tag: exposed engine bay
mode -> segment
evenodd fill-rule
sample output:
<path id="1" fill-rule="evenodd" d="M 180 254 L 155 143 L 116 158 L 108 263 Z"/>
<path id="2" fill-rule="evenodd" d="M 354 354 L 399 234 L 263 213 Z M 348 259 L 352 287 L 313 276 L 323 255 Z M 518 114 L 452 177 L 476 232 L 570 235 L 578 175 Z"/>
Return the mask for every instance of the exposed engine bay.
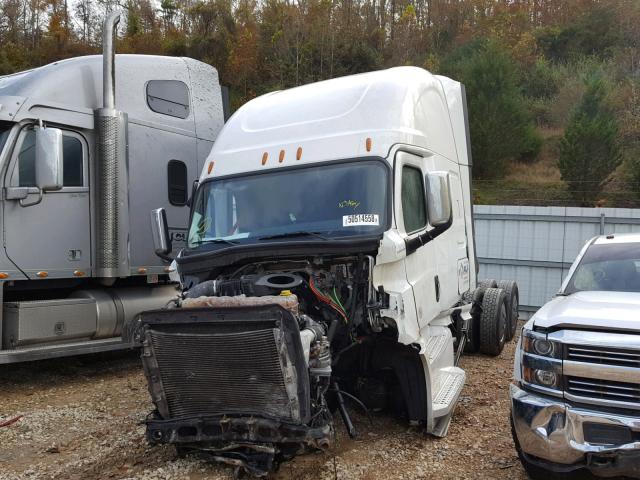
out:
<path id="1" fill-rule="evenodd" d="M 427 401 L 424 375 L 416 347 L 398 344 L 395 322 L 382 314 L 388 307 L 388 296 L 382 289 L 374 290 L 372 280 L 373 256 L 359 255 L 351 257 L 321 258 L 254 263 L 231 267 L 193 285 L 170 308 L 142 313 L 131 333 L 133 341 L 141 347 L 143 363 L 155 409 L 147 424 L 147 437 L 150 443 L 174 443 L 180 453 L 195 451 L 214 460 L 224 462 L 256 476 L 265 476 L 283 461 L 303 452 L 329 449 L 333 438 L 333 411 L 338 411 L 350 435 L 355 436 L 356 430 L 345 405 L 370 411 L 392 410 L 414 424 L 425 422 Z"/>

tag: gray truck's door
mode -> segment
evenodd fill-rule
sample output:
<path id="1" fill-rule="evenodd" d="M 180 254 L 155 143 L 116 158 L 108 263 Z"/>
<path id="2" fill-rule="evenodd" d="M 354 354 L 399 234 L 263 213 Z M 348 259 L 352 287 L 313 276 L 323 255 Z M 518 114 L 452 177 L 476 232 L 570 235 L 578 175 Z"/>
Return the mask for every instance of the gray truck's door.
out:
<path id="1" fill-rule="evenodd" d="M 4 225 L 4 247 L 10 260 L 30 278 L 61 278 L 77 276 L 90 276 L 91 261 L 88 150 L 86 142 L 82 136 L 76 132 L 64 131 L 63 142 L 64 154 L 64 187 L 59 191 L 45 193 L 41 202 L 37 205 L 22 207 L 17 199 L 3 201 Z M 22 130 L 12 156 L 4 183 L 5 187 L 35 187 L 35 132 L 28 127 Z M 22 202 L 27 203 L 35 201 L 38 197 L 36 188 L 30 188 L 30 195 Z"/>

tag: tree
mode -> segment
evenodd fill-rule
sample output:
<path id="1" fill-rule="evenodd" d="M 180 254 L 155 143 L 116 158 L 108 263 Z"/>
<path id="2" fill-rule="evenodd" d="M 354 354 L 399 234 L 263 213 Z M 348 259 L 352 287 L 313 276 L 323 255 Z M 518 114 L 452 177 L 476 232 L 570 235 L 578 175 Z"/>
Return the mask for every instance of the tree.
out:
<path id="1" fill-rule="evenodd" d="M 443 67 L 446 74 L 462 82 L 466 87 L 469 116 L 474 176 L 481 178 L 494 178 L 504 176 L 506 161 L 512 159 L 528 159 L 535 158 L 541 146 L 541 140 L 535 130 L 532 119 L 526 108 L 526 104 L 517 84 L 518 76 L 512 59 L 506 51 L 494 41 L 490 40 L 475 41 L 458 49 L 444 62 Z"/>
<path id="2" fill-rule="evenodd" d="M 603 188 L 608 178 L 620 163 L 621 157 L 618 145 L 618 127 L 613 113 L 604 104 L 607 91 L 605 82 L 599 74 L 592 74 L 586 81 L 586 90 L 581 101 L 573 113 L 560 144 L 560 153 L 558 165 L 561 172 L 562 179 L 566 182 L 573 197 L 584 206 L 591 206 Z"/>

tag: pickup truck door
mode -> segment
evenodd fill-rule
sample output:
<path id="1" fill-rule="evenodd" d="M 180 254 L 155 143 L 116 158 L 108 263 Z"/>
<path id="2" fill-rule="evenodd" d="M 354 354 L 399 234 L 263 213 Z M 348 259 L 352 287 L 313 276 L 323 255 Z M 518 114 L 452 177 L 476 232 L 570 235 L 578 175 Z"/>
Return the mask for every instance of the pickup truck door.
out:
<path id="1" fill-rule="evenodd" d="M 27 125 L 20 133 L 11 158 L 4 181 L 3 209 L 4 219 L 4 248 L 9 259 L 29 278 L 64 278 L 91 275 L 89 174 L 88 169 L 88 148 L 85 139 L 77 132 L 63 131 L 64 187 L 58 191 L 45 192 L 38 204 L 38 190 L 35 186 L 35 131 Z M 17 199 L 25 193 L 27 198 Z"/>

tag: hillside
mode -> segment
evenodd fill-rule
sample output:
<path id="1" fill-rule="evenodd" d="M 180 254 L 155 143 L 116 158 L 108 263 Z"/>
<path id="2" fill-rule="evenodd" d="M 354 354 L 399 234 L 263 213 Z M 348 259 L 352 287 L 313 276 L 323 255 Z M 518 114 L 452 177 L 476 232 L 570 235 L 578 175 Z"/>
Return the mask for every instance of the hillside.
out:
<path id="1" fill-rule="evenodd" d="M 415 65 L 461 80 L 467 87 L 478 202 L 631 206 L 640 204 L 640 28 L 640 2 L 634 0 L 302 0 L 293 3 L 287 0 L 163 0 L 158 3 L 147 0 L 128 0 L 122 4 L 109 0 L 46 0 L 0 0 L 0 76 L 63 58 L 100 51 L 101 22 L 107 12 L 118 7 L 126 12 L 117 43 L 118 52 L 188 56 L 210 63 L 218 69 L 222 83 L 229 86 L 233 108 L 265 92 L 343 75 L 402 65 Z"/>

